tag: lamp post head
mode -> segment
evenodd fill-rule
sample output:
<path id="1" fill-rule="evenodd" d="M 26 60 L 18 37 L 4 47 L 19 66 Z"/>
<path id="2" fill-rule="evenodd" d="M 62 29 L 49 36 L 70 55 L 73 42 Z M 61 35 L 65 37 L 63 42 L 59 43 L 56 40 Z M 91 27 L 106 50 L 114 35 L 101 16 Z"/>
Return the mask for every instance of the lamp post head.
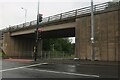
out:
<path id="1" fill-rule="evenodd" d="M 24 9 L 22 6 L 21 9 Z"/>

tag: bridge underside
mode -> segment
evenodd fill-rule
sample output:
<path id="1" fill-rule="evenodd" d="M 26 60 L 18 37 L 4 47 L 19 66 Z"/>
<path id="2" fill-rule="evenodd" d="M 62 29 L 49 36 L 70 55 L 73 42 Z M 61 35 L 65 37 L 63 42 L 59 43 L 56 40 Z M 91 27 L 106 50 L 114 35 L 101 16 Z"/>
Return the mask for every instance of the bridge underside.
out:
<path id="1" fill-rule="evenodd" d="M 13 36 L 10 37 L 10 33 L 5 33 L 4 36 L 5 36 L 4 43 L 4 50 L 6 54 L 7 52 L 7 56 L 17 58 L 32 58 L 33 52 L 33 48 L 35 44 L 35 37 L 36 39 L 35 35 L 36 37 L 35 33 L 21 35 Z M 44 39 L 57 38 L 73 37 L 75 37 L 75 28 L 70 28 L 66 29 L 61 29 L 57 30 L 47 31 L 42 32 L 42 39 L 44 42 Z M 40 40 L 38 44 L 39 45 L 38 48 L 38 52 L 40 55 L 41 48 L 40 48 L 42 45 Z"/>
<path id="2" fill-rule="evenodd" d="M 56 30 L 46 31 L 42 32 L 42 39 L 51 38 L 60 38 L 71 37 L 75 37 L 75 28 L 69 28 L 67 29 L 62 29 Z M 30 33 L 32 34 L 27 34 L 16 36 L 13 37 L 19 37 L 28 38 L 35 39 L 35 35 L 36 37 L 35 33 Z"/>

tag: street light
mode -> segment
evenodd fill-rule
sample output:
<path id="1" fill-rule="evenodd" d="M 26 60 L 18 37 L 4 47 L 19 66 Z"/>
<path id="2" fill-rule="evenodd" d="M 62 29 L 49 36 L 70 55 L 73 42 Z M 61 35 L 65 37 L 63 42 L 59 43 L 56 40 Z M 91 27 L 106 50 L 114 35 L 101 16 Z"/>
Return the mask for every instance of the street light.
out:
<path id="1" fill-rule="evenodd" d="M 94 18 L 93 5 L 93 0 L 91 0 L 91 43 L 92 47 L 91 51 L 92 61 L 96 60 L 95 59 L 95 55 L 94 46 L 95 41 L 94 40 Z"/>
<path id="2" fill-rule="evenodd" d="M 25 10 L 25 24 L 26 26 L 26 22 L 27 14 L 27 9 L 26 9 L 22 7 L 20 8 L 24 10 Z"/>

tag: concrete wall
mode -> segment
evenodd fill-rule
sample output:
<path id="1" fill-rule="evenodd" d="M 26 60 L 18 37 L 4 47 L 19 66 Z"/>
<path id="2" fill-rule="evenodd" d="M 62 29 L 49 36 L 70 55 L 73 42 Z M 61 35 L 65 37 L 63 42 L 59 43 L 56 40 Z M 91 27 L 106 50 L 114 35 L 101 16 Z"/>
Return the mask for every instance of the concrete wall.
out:
<path id="1" fill-rule="evenodd" d="M 120 11 L 119 9 L 118 16 L 118 53 L 120 53 Z M 120 54 L 118 54 L 118 58 L 120 62 Z"/>
<path id="2" fill-rule="evenodd" d="M 4 33 L 4 38 L 3 43 L 4 43 L 3 47 L 4 51 L 5 52 L 7 56 L 12 57 L 16 57 L 14 58 L 18 57 L 17 58 L 32 57 L 34 43 L 35 41 L 31 39 L 27 38 L 19 37 L 10 37 L 10 32 L 6 32 L 8 33 Z"/>
<path id="3" fill-rule="evenodd" d="M 106 12 L 98 14 L 97 13 L 94 17 L 95 25 L 94 24 L 95 28 L 95 46 L 94 44 L 95 48 L 95 58 L 96 60 L 111 61 L 118 61 L 119 52 L 118 50 L 120 49 L 120 45 L 118 41 L 118 37 L 120 41 L 120 35 L 118 24 L 120 21 L 118 19 L 118 15 L 119 15 L 118 11 L 114 11 L 110 12 Z M 75 51 L 77 56 L 81 59 L 86 59 L 90 60 L 91 58 L 91 49 L 90 34 L 91 34 L 90 29 L 90 16 L 84 16 L 86 17 L 82 17 L 78 19 L 76 19 L 76 35 L 75 33 L 76 37 L 76 51 Z M 119 11 L 120 13 L 120 10 Z M 118 45 L 119 44 L 119 47 Z"/>

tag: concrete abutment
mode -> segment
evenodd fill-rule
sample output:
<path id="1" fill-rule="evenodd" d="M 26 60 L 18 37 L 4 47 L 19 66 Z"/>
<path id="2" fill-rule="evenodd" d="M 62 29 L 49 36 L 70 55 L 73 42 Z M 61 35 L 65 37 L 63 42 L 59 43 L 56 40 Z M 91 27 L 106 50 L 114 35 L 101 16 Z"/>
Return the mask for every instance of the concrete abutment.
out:
<path id="1" fill-rule="evenodd" d="M 119 17 L 120 19 L 120 9 L 114 11 L 101 13 L 99 14 L 95 14 L 94 19 L 94 21 L 95 25 L 94 23 L 95 41 L 94 47 L 95 53 L 95 58 L 96 60 L 107 61 L 120 61 L 119 58 L 120 50 L 119 52 L 120 46 L 120 31 L 119 26 L 120 22 Z M 84 59 L 91 60 L 92 56 L 91 58 L 91 51 L 92 47 L 91 46 L 91 42 L 90 37 L 91 39 L 90 24 L 90 16 L 87 16 L 83 17 L 76 19 L 76 29 L 75 27 L 76 34 L 75 32 L 76 40 L 76 44 L 75 49 L 76 54 L 80 59 Z"/>
<path id="2" fill-rule="evenodd" d="M 3 49 L 4 51 L 9 58 L 11 57 L 12 58 L 31 58 L 33 54 L 33 50 L 34 42 L 36 42 L 32 39 L 20 37 L 16 36 L 18 37 L 12 37 L 10 36 L 10 32 L 6 32 L 8 33 L 4 33 L 4 37 L 3 44 L 4 42 Z"/>

